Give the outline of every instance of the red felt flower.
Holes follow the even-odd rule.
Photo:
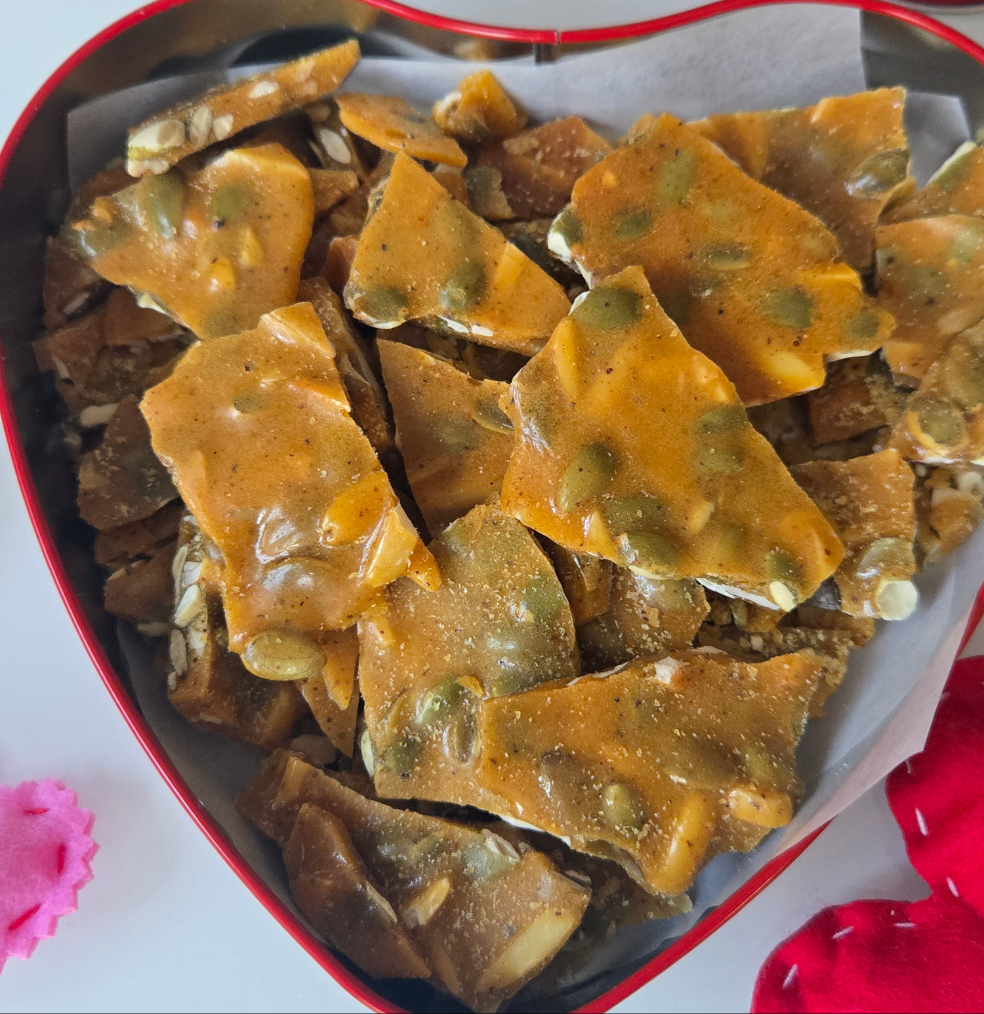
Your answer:
[[[984,657],[957,662],[938,709],[925,749],[894,771],[886,782],[887,799],[901,828],[912,864],[934,891],[931,897],[919,902],[862,901],[823,910],[771,954],[759,972],[752,1003],[752,1012],[974,1012],[984,1010],[984,715]]]

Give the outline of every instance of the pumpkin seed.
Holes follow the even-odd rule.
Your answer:
[[[404,322],[408,316],[408,301],[403,292],[393,286],[379,285],[355,296],[352,302],[353,311],[368,322],[377,326],[392,327]]]
[[[562,476],[557,496],[557,500],[560,510],[566,513],[603,492],[613,479],[617,468],[617,456],[604,443],[592,443],[581,449],[576,455]]]
[[[245,666],[255,675],[272,680],[295,680],[313,677],[322,671],[326,663],[325,655],[321,647],[307,636],[286,630],[266,630],[255,636],[247,645],[242,655]]]
[[[130,227],[128,222],[122,218],[115,218],[111,223],[104,225],[100,223],[91,228],[72,230],[71,239],[85,258],[91,260],[99,258],[124,241],[128,235]]]
[[[671,751],[663,758],[662,765],[665,774],[675,781],[697,790],[717,790],[733,782],[737,774],[736,764],[731,756],[720,746],[708,740],[681,738],[674,743]]]
[[[463,763],[467,763],[475,759],[478,753],[479,742],[477,724],[474,712],[469,709],[462,709],[453,715],[444,732],[443,743],[446,754],[453,760]]]
[[[496,402],[483,400],[476,403],[474,410],[474,418],[478,425],[489,431],[505,434],[511,434],[514,428],[511,420]]]
[[[724,242],[711,244],[703,249],[700,256],[702,260],[709,268],[719,271],[737,271],[749,266],[752,259],[751,252],[741,244]]]
[[[984,223],[974,222],[961,227],[951,243],[949,253],[951,258],[962,266],[967,266],[977,257],[984,239]]]
[[[465,876],[472,880],[483,882],[491,880],[508,872],[515,864],[516,860],[507,854],[491,848],[484,842],[469,844],[463,852],[464,870]]]
[[[572,313],[584,326],[601,329],[619,329],[628,327],[636,323],[642,317],[642,300],[638,294],[630,290],[606,286],[599,286],[586,294]]]
[[[607,785],[602,792],[602,816],[605,823],[623,833],[638,833],[645,826],[646,814],[643,800],[635,787],[626,783],[616,782]]]
[[[910,265],[907,269],[903,269],[899,283],[906,293],[910,300],[922,302],[929,305],[938,300],[945,294],[947,286],[946,278],[938,271],[926,265]]]
[[[963,153],[951,158],[936,175],[932,181],[945,192],[952,191],[969,169],[971,163],[968,157],[977,146],[970,144]]]
[[[431,727],[441,722],[449,712],[458,707],[467,695],[468,691],[454,679],[449,679],[425,691],[418,700],[416,706],[416,719],[418,724],[424,727]]]
[[[873,153],[863,161],[845,187],[852,194],[873,197],[895,188],[905,180],[908,174],[910,159],[909,150],[904,148],[877,152]]]
[[[612,224],[612,232],[615,239],[621,241],[630,241],[638,239],[650,232],[652,225],[652,215],[648,209],[633,209],[616,215]]]
[[[465,260],[454,269],[445,281],[440,291],[440,298],[443,305],[450,313],[464,313],[480,299],[485,291],[486,281],[484,266],[473,261]]]
[[[683,148],[676,151],[664,165],[660,173],[659,192],[662,198],[668,203],[678,205],[683,203],[689,192],[696,176],[697,164],[696,154],[690,149]]]
[[[694,461],[695,468],[700,472],[716,475],[730,474],[742,470],[743,458],[739,450],[718,444],[709,443],[697,450]]]
[[[408,777],[420,763],[424,745],[415,737],[407,735],[398,738],[386,747],[379,759],[380,764],[404,778]]]
[[[717,433],[731,432],[742,428],[748,424],[748,418],[744,407],[739,404],[728,404],[715,407],[702,415],[697,424],[697,432],[703,435]]]
[[[760,308],[764,317],[774,323],[800,331],[806,330],[812,322],[813,299],[801,287],[791,287],[776,290],[769,294],[763,301]]]
[[[633,496],[617,499],[607,503],[601,508],[609,531],[616,536],[627,533],[659,530],[665,523],[665,507],[654,496],[644,493]]]
[[[166,239],[171,239],[176,234],[181,223],[185,193],[184,183],[177,172],[172,171],[163,174],[148,176],[142,183],[141,187],[144,206],[151,225],[157,233]]]
[[[653,532],[636,532],[622,535],[619,540],[619,545],[630,565],[645,571],[659,573],[674,564],[680,555],[678,549],[668,538]]]
[[[530,578],[522,592],[522,607],[535,624],[552,624],[562,613],[567,605],[567,601],[557,578],[553,573],[539,573]]]
[[[583,233],[582,223],[569,204],[557,216],[551,226],[550,232],[557,235],[568,249],[581,241]]]
[[[984,355],[975,352],[969,359],[950,357],[942,365],[943,380],[948,392],[955,401],[965,409],[972,409],[984,403]]]
[[[896,537],[887,537],[876,540],[866,547],[856,562],[856,574],[862,578],[873,578],[883,576],[901,576],[907,578],[915,569],[914,549],[911,541]]]
[[[767,558],[767,568],[770,577],[790,585],[799,586],[802,581],[802,568],[793,558],[783,551],[778,549],[770,552]]]
[[[221,227],[244,212],[251,200],[251,193],[245,186],[238,184],[231,184],[219,189],[215,194],[212,200],[212,216],[216,225]]]
[[[950,446],[957,444],[964,437],[964,422],[961,414],[950,402],[939,399],[926,398],[916,402],[912,407],[916,411],[920,427],[932,440],[941,445]]]
[[[548,448],[557,432],[557,413],[550,401],[543,394],[525,395],[520,403],[522,432],[525,437],[541,448]]]
[[[474,423],[470,421],[450,418],[438,419],[434,424],[433,431],[438,442],[449,452],[458,455],[474,449],[479,445],[479,436]]]
[[[719,551],[725,559],[731,558],[743,549],[749,539],[745,527],[736,523],[724,522],[719,526],[717,537],[717,545]]]
[[[879,315],[870,307],[865,307],[852,316],[845,326],[845,334],[852,339],[870,339],[877,334],[879,327]]]

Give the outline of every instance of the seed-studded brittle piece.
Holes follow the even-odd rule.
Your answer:
[[[324,330],[335,351],[336,363],[350,401],[352,417],[360,426],[379,455],[385,454],[395,446],[386,397],[371,367],[365,342],[350,323],[340,298],[323,277],[313,277],[301,281],[298,290],[298,299],[312,304]]]
[[[143,295],[203,339],[254,328],[261,314],[294,301],[305,249],[310,237],[314,212],[313,188],[307,168],[278,143],[229,150],[196,172],[179,166],[161,175],[148,177],[111,196],[96,199],[85,218],[71,222],[63,230],[63,239],[72,243],[100,275]]]
[[[808,597],[837,566],[844,550],[820,512],[797,487],[767,441],[751,427],[731,383],[719,368],[690,346],[656,302],[640,268],[630,268],[588,293],[555,331],[548,345],[515,376],[509,410],[516,428],[516,445],[503,482],[502,508],[533,529],[573,551],[597,555],[652,578],[695,579],[716,590],[786,611]]]
[[[492,73],[486,68],[463,77],[455,90],[434,104],[431,111],[434,120],[444,132],[465,143],[478,144],[508,137],[518,133],[526,123],[526,114],[514,104]]]
[[[508,241],[516,246],[548,274],[561,284],[570,295],[572,288],[579,293],[585,290],[583,279],[577,271],[551,254],[548,249],[547,242],[552,219],[547,218],[498,223],[498,227]]]
[[[179,524],[184,509],[179,500],[173,500],[146,519],[125,524],[115,529],[97,532],[93,549],[96,562],[113,570],[139,558],[152,556],[165,544],[175,539],[178,534]]]
[[[46,246],[43,277],[42,298],[45,328],[52,331],[65,327],[69,320],[77,316],[92,305],[108,288],[106,281],[78,256],[73,249],[56,237],[48,237]]]
[[[575,625],[580,626],[606,613],[609,608],[614,568],[611,562],[598,557],[573,552],[548,540],[544,540],[546,550],[552,561],[570,606]]]
[[[287,842],[303,804],[312,804],[331,813],[344,825],[367,870],[441,986],[475,1010],[493,1011],[545,965],[577,927],[588,903],[589,891],[562,875],[544,854],[521,845],[516,846],[489,830],[468,826],[407,810],[398,810],[360,795],[333,778],[283,751],[270,756],[257,776],[240,797],[237,805],[259,828],[282,843]]]
[[[334,236],[329,243],[322,271],[323,275],[337,292],[342,292],[348,280],[358,243],[359,235]]]
[[[572,116],[547,123],[504,140],[482,151],[478,164],[497,170],[501,175],[501,186],[506,199],[515,216],[525,218],[555,215],[566,205],[576,180],[612,150],[609,142],[590,129],[580,117]]]
[[[578,629],[578,640],[584,665],[592,671],[603,671],[636,658],[685,648],[692,645],[697,631],[707,615],[709,606],[702,587],[694,580],[660,580],[636,574],[626,568],[616,568],[612,581],[609,607],[603,615]]]
[[[896,330],[884,346],[884,357],[896,376],[915,386],[929,368],[947,349],[957,334],[978,323],[984,316],[984,219],[962,215],[926,218],[880,226],[877,231],[877,273],[879,300],[896,318]]]
[[[275,679],[302,679],[318,674],[326,663],[317,641],[322,632],[347,628],[384,585],[407,572],[429,585],[440,581],[433,562],[401,508],[368,440],[352,419],[348,400],[334,360],[334,353],[311,304],[298,304],[263,316],[256,330],[200,343],[189,350],[169,378],[146,394],[141,407],[151,426],[155,450],[167,464],[198,524],[223,555],[222,593],[231,646],[255,674]]]
[[[826,609],[813,605],[802,604],[794,611],[783,618],[780,625],[824,631],[844,632],[855,647],[863,647],[875,635],[875,623],[872,618],[860,617],[853,617],[839,610]]]
[[[901,412],[905,394],[893,384],[891,374],[880,356],[875,355],[868,357],[858,357],[830,364],[824,386],[807,395],[811,427],[815,441],[821,444],[852,439],[872,429],[895,423]]]
[[[140,411],[137,398],[130,396],[121,401],[108,423],[100,445],[83,457],[79,472],[78,506],[81,517],[94,527],[102,531],[118,528],[123,524],[148,518],[178,495],[167,470],[154,453],[148,428]]]
[[[164,636],[170,629],[169,622],[173,601],[172,563],[177,543],[172,540],[151,552],[149,557],[144,556],[124,563],[109,575],[104,590],[104,605],[108,613],[132,622],[141,632],[151,636]]]
[[[359,93],[346,93],[336,97],[341,123],[352,133],[369,141],[385,151],[396,153],[401,152],[413,158],[459,167],[466,166],[467,157],[455,140],[441,131],[429,115],[419,112],[401,97]]]
[[[326,663],[321,673],[299,681],[297,685],[318,725],[334,746],[347,756],[353,757],[360,698],[356,676],[358,657],[358,639],[354,627],[344,631],[321,635],[318,642],[325,655]]]
[[[538,350],[570,306],[562,288],[492,227],[450,197],[434,178],[407,156],[398,155],[379,204],[363,229],[345,290],[345,301],[356,317],[376,327],[391,328],[415,318],[454,334],[461,334],[479,342],[529,355]]]
[[[907,200],[890,209],[883,217],[883,221],[898,222],[924,217],[934,217],[957,214],[984,217],[984,149],[971,142],[965,142],[922,189],[918,190]]]
[[[448,524],[498,493],[513,444],[512,423],[499,406],[499,398],[508,394],[508,385],[498,381],[474,379],[448,362],[419,349],[394,341],[380,341],[377,346],[387,389],[393,408],[397,437],[414,497],[432,534],[439,534]]]
[[[823,98],[817,105],[805,108],[715,115],[690,125],[732,157],[749,175],[803,206],[827,225],[839,241],[844,259],[855,269],[865,273],[872,265],[875,229],[883,209],[913,182],[908,176],[910,157],[903,122],[905,91],[901,88],[883,88],[847,96]]]
[[[131,129],[128,136],[127,169],[132,176],[163,173],[186,156],[252,126],[308,104],[333,91],[354,68],[360,57],[359,45],[354,39],[337,46],[308,55],[259,74],[214,89],[191,101],[161,112]]]
[[[819,659],[811,654],[789,654],[754,665],[698,650],[683,650],[664,657],[634,662],[608,674],[540,687],[522,695],[484,701],[479,707],[479,734],[483,745],[477,769],[480,784],[512,804],[512,814],[527,823],[569,840],[575,849],[617,860],[641,884],[654,893],[674,896],[685,890],[702,864],[718,851],[752,848],[770,828],[789,823],[800,788],[793,756],[819,674]]]
[[[984,518],[982,499],[984,495],[984,479],[976,472],[959,473],[940,467],[927,479],[919,526],[929,528],[928,533],[919,532],[924,545],[926,563],[936,562],[944,555],[956,549],[971,535]]]
[[[858,274],[837,259],[837,241],[821,222],[797,205],[746,176],[719,148],[688,126],[665,114],[639,141],[618,148],[576,182],[570,206],[557,217],[550,234],[551,250],[576,264],[592,284],[630,265],[641,265],[659,301],[694,346],[722,367],[746,404],[760,404],[819,387],[823,383],[825,359],[864,354],[880,347],[891,332],[891,317],[863,292]]]
[[[386,610],[360,620],[360,681],[368,729],[376,756],[374,777],[379,794],[392,798],[421,798],[474,805],[496,812],[496,799],[478,788],[471,771],[479,745],[475,732],[475,712],[482,698],[521,692],[543,681],[576,676],[579,669],[572,616],[551,563],[529,533],[517,522],[490,506],[479,506],[447,528],[430,546],[442,573],[441,589],[423,594],[408,581],[398,582],[386,591]]]
[[[984,464],[984,322],[978,324],[955,337],[946,352],[929,367],[918,389],[908,402],[892,433],[891,442],[907,460],[934,463]]]
[[[314,200],[315,214],[321,214],[330,210],[340,202],[358,189],[359,183],[357,175],[353,171],[311,168],[309,174],[311,178]]]
[[[918,592],[910,580],[916,569],[913,547],[915,520],[912,471],[895,449],[842,461],[814,461],[795,466],[791,470],[794,478],[812,497],[837,532],[847,552],[834,577],[841,599],[841,609],[851,615],[897,620],[908,618],[918,602]]]

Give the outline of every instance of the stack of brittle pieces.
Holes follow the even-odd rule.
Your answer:
[[[105,608],[163,646],[167,696],[188,722],[269,753],[238,805],[281,848],[295,903],[315,930],[375,978],[423,978],[476,1011],[495,1011],[537,975],[542,992],[573,982],[592,950],[630,924],[686,912],[694,876],[719,852],[748,850],[791,819],[803,790],[794,751],[880,620],[904,621],[918,605],[914,574],[962,543],[984,514],[984,152],[968,144],[920,191],[910,175],[901,88],[826,99],[811,108],[721,115],[692,123],[653,114],[613,143],[576,116],[534,126],[487,69],[469,74],[428,112],[397,96],[336,92],[360,57],[351,41],[220,88],[132,128],[124,155],[79,189],[60,233],[48,240],[38,364],[62,400],[64,441],[77,465],[80,515],[95,529],[94,558],[107,569]]]

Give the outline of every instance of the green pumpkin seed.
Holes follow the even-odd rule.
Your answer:
[[[474,418],[476,423],[483,428],[492,432],[504,434],[512,434],[514,429],[513,424],[509,416],[496,402],[490,400],[477,402],[474,409]]]
[[[463,686],[454,679],[449,679],[429,689],[422,694],[416,704],[415,715],[417,723],[425,728],[434,726],[441,723],[451,711],[459,706],[469,693]]]
[[[635,209],[616,214],[612,224],[612,232],[615,239],[624,242],[638,239],[650,232],[652,227],[652,215],[648,209]]]
[[[909,171],[910,155],[908,149],[892,149],[871,154],[863,161],[845,188],[853,195],[857,195],[873,197],[895,188],[905,180]]]
[[[708,740],[681,738],[673,744],[672,751],[663,758],[662,767],[665,774],[695,790],[717,790],[727,786],[734,781],[737,775],[737,768],[734,760],[724,748]]]
[[[247,644],[242,657],[247,668],[256,675],[266,679],[287,681],[310,678],[321,672],[326,663],[325,653],[318,644],[304,635],[284,630],[266,630],[257,635]]]
[[[616,782],[607,785],[602,794],[602,818],[606,824],[623,833],[639,833],[646,824],[646,811],[642,797],[635,787],[626,783]]]
[[[559,618],[567,606],[567,601],[559,582],[553,572],[537,574],[530,578],[522,592],[522,607],[535,624],[551,624]]]
[[[701,259],[709,268],[719,271],[736,271],[747,267],[751,264],[752,258],[751,252],[741,244],[725,242],[711,244],[703,249],[700,255]]]
[[[958,265],[966,267],[978,257],[984,236],[984,223],[974,222],[963,226],[951,242],[949,253],[951,258],[956,261]]]
[[[879,315],[870,307],[865,307],[852,316],[845,326],[845,333],[849,338],[861,340],[873,338],[877,335],[879,327]]]
[[[219,189],[215,194],[212,200],[212,217],[217,226],[222,226],[243,213],[251,202],[252,195],[247,188],[239,184],[231,184]]]
[[[408,301],[403,292],[392,286],[379,285],[355,296],[351,303],[353,311],[368,322],[377,326],[394,326],[405,321],[408,316]]]
[[[487,882],[506,873],[513,868],[516,862],[511,856],[490,847],[484,842],[469,844],[462,853],[465,876],[474,881]]]
[[[794,559],[782,550],[773,550],[767,555],[767,567],[770,578],[781,581],[786,584],[795,587],[800,585],[802,581],[802,568]]]
[[[474,760],[477,755],[479,743],[476,718],[474,712],[468,708],[459,711],[452,716],[445,729],[443,740],[444,749],[448,757],[461,763],[467,763]]]
[[[925,265],[910,265],[907,269],[903,269],[899,282],[900,286],[905,290],[909,299],[929,305],[937,301],[945,294],[947,286],[946,278],[939,271]]]
[[[90,228],[69,231],[69,239],[85,260],[94,260],[100,258],[125,240],[130,233],[130,225],[124,218],[115,218],[113,222],[107,225],[97,224]]]
[[[748,418],[744,407],[739,404],[729,404],[716,407],[708,411],[697,421],[697,433],[702,435],[737,431],[748,425]]]
[[[984,355],[978,353],[973,355],[968,361],[962,357],[950,359],[942,364],[943,381],[950,396],[964,409],[973,409],[984,403]]]
[[[153,229],[165,239],[172,239],[177,232],[181,222],[185,195],[184,184],[178,172],[172,171],[165,173],[146,177],[141,184],[142,197],[147,216]]]
[[[962,179],[970,167],[970,160],[968,156],[973,152],[976,146],[971,145],[961,154],[950,159],[937,174],[932,183],[938,186],[945,192],[950,193]]]
[[[658,531],[664,526],[666,518],[664,505],[648,494],[642,493],[634,496],[617,499],[603,505],[602,512],[609,530],[615,537],[626,533]]]
[[[664,165],[661,171],[658,189],[661,197],[668,203],[676,205],[682,204],[686,198],[696,177],[697,165],[697,156],[692,150],[684,148],[678,150]]]
[[[617,541],[629,565],[645,571],[658,574],[673,566],[679,556],[679,549],[667,538],[654,532],[636,532],[622,535]]]
[[[557,502],[561,511],[567,513],[603,492],[611,482],[615,475],[617,467],[617,456],[604,443],[592,443],[579,451],[562,476],[557,495]]]
[[[939,445],[952,446],[958,444],[964,435],[964,423],[961,413],[949,402],[939,399],[926,398],[916,402],[912,407],[917,413],[920,428]]]
[[[485,291],[486,279],[484,267],[476,262],[466,260],[457,266],[446,279],[440,291],[440,298],[443,306],[452,314],[462,314],[480,300]]]
[[[812,321],[813,299],[799,286],[776,290],[768,295],[763,301],[760,308],[764,317],[774,323],[800,331],[808,329]]]
[[[600,329],[619,329],[628,327],[636,323],[642,317],[642,300],[638,294],[630,290],[606,286],[599,286],[589,292],[572,313],[575,318],[585,326]]]
[[[418,738],[410,736],[402,736],[393,741],[383,752],[379,759],[380,764],[404,778],[408,777],[419,765],[423,751],[423,745]]]
[[[694,463],[695,469],[699,472],[714,475],[723,475],[735,473],[741,470],[743,463],[743,458],[739,450],[718,444],[708,444],[699,449],[695,456]]]
[[[433,432],[438,442],[450,453],[457,455],[476,449],[479,444],[479,435],[476,431],[476,425],[468,420],[447,418],[434,421]]]
[[[524,437],[539,447],[545,449],[549,447],[557,432],[557,413],[552,403],[542,394],[528,394],[519,396],[518,403],[520,411],[521,427]]]
[[[666,314],[678,327],[683,328],[689,320],[693,299],[690,292],[664,292],[658,301]]]
[[[560,212],[552,223],[550,231],[561,238],[565,246],[569,249],[581,241],[583,234],[583,225],[569,204]]]
[[[896,537],[887,537],[876,540],[866,547],[857,560],[855,567],[857,575],[862,578],[891,577],[906,579],[915,571],[915,561],[912,541]]]

